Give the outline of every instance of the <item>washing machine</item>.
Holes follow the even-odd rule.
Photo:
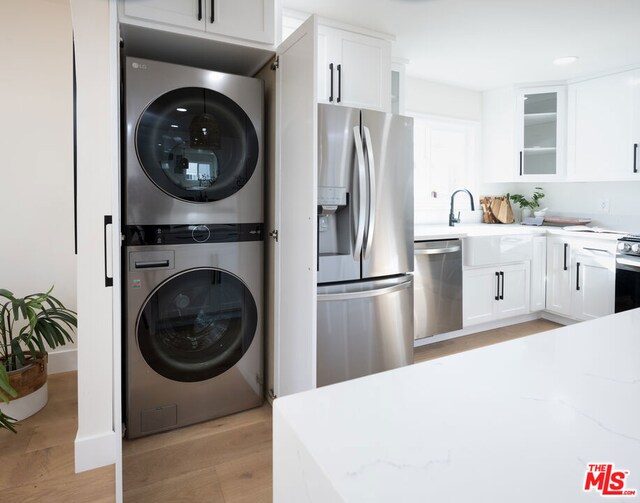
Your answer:
[[[224,223],[246,223],[263,222],[263,120],[264,84],[262,80],[144,59],[128,57],[124,73],[126,113],[125,143],[126,147],[125,173],[124,178],[125,225]]]
[[[126,226],[125,300],[127,308],[125,335],[125,435],[132,438],[180,427],[262,405],[263,400],[263,288],[263,253],[262,226],[258,224],[212,224],[204,225]]]

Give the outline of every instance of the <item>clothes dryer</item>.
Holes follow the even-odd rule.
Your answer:
[[[125,300],[127,308],[125,336],[125,403],[126,437],[131,438],[180,427],[258,406],[263,402],[263,320],[262,259],[263,255],[262,226],[253,224],[213,225],[131,226],[126,228]]]
[[[264,84],[262,80],[144,59],[128,57],[125,61],[126,149],[124,184],[126,225],[225,223],[248,223],[263,222],[263,118]]]

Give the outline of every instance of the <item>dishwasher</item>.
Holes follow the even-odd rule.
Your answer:
[[[420,339],[431,336],[462,329],[462,243],[460,239],[450,239],[452,240],[418,241],[414,243],[415,264],[414,281],[414,339]]]

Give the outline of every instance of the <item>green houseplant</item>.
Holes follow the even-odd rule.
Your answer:
[[[524,195],[520,194],[507,194],[508,199],[518,204],[521,209],[528,208],[533,211],[540,206],[539,200],[545,197],[545,195],[543,191],[544,189],[540,187],[535,187],[534,192],[531,199],[527,199]]]
[[[20,393],[16,391],[11,377],[29,368],[46,357],[47,348],[52,349],[72,341],[73,330],[77,325],[76,313],[66,307],[57,299],[51,295],[52,287],[45,293],[34,293],[21,298],[15,297],[13,293],[4,289],[0,289],[0,403],[7,403],[12,399],[20,398]],[[15,432],[13,425],[15,420],[0,410],[0,427]],[[46,380],[46,366],[42,366],[45,371],[44,379]]]

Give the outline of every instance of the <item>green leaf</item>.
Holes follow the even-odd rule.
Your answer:
[[[0,428],[8,429],[14,433],[17,433],[16,429],[13,427],[13,423],[17,422],[16,421],[15,419],[0,412]]]
[[[5,289],[0,289],[0,296],[7,298],[9,300],[13,300],[14,298],[14,294],[11,292]]]
[[[9,381],[9,377],[6,369],[3,364],[0,364],[0,390],[4,393],[0,393],[0,398],[5,402],[9,402],[8,398],[9,397],[5,398],[5,394],[15,398],[17,396],[17,392],[10,386]]]

